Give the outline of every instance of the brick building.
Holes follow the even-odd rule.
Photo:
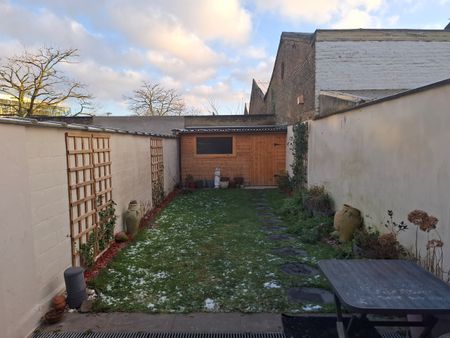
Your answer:
[[[392,95],[402,91],[439,81],[450,77],[450,30],[358,29],[354,30],[317,30],[313,33],[282,33],[270,82],[267,90],[264,94],[256,81],[253,81],[248,114],[274,114],[278,123],[292,123],[310,118],[316,115],[325,115],[329,112],[350,107],[368,101]]]

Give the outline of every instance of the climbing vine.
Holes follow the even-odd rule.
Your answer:
[[[110,200],[104,209],[98,212],[98,227],[96,228],[90,233],[86,242],[80,245],[79,252],[82,265],[89,267],[95,263],[96,256],[108,247],[114,236],[114,230],[117,218],[115,214],[115,209],[116,203],[112,200]]]
[[[164,181],[162,175],[159,175],[158,179],[155,181],[152,187],[152,197],[153,207],[157,207],[161,204],[164,199]]]
[[[292,181],[292,185],[295,190],[302,190],[306,187],[307,179],[307,165],[308,143],[308,124],[304,122],[294,125],[293,130],[293,136],[291,142],[292,149],[294,157],[294,160],[292,164],[293,174]]]

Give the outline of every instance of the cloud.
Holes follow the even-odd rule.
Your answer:
[[[381,22],[376,16],[372,16],[367,12],[360,10],[356,9],[352,9],[345,14],[339,21],[332,25],[332,28],[337,29],[362,28],[378,28],[382,27]]]
[[[240,45],[245,44],[249,40],[252,28],[251,15],[242,5],[239,0],[199,0],[195,1],[195,5],[188,1],[182,0],[173,0],[171,1],[161,1],[161,6],[164,7],[171,13],[180,19],[185,27],[193,32],[203,39],[210,40],[220,40],[228,44],[235,45]]]
[[[235,68],[232,72],[232,76],[236,79],[247,85],[250,89],[252,79],[262,82],[269,82],[272,71],[274,65],[275,57],[267,57],[255,64],[251,64],[246,67],[239,68]]]
[[[380,9],[383,4],[383,0],[320,0],[299,2],[298,0],[272,0],[260,1],[254,0],[255,4],[260,10],[267,11],[276,11],[284,17],[293,21],[303,20],[315,24],[325,24],[335,20],[341,20],[351,11],[357,11],[358,14],[353,13],[352,16],[356,17],[357,16],[362,17],[363,13],[368,13]]]
[[[90,61],[86,61],[82,63],[61,65],[62,69],[73,76],[79,79],[83,79],[83,82],[88,86],[88,90],[99,100],[104,100],[121,101],[128,90],[132,90],[138,87],[146,77],[146,75],[140,72],[128,69],[124,70],[119,70]]]
[[[252,45],[248,47],[243,49],[242,51],[242,55],[252,59],[260,60],[261,59],[265,59],[267,56],[267,54],[264,48],[253,46]]]
[[[252,18],[250,13],[242,4],[240,0],[198,0],[194,1],[176,0],[135,0],[131,1],[125,0],[101,0],[93,1],[85,0],[71,1],[49,0],[23,0],[31,6],[38,3],[44,7],[55,9],[70,16],[81,16],[95,18],[92,22],[93,27],[99,22],[103,27],[110,17],[104,14],[116,11],[122,14],[124,20],[131,24],[142,12],[148,15],[155,12],[168,14],[175,19],[187,30],[193,33],[202,39],[211,40],[220,40],[228,44],[245,44],[249,40],[252,29]],[[121,9],[127,9],[126,13]],[[113,24],[109,28],[114,29]]]
[[[193,87],[189,92],[185,93],[184,97],[187,104],[196,108],[201,112],[208,115],[212,109],[211,104],[213,104],[220,114],[242,114],[244,109],[244,103],[248,96],[247,91],[237,90],[232,87],[228,81],[224,81],[211,85],[201,85]]]
[[[147,59],[152,65],[156,67],[164,74],[194,84],[206,81],[212,78],[216,73],[216,67],[207,64],[193,65],[179,58],[171,56],[169,53],[153,51],[149,51],[147,54]]]
[[[204,64],[215,64],[220,57],[196,35],[184,28],[177,18],[169,14],[157,11],[151,8],[140,8],[130,5],[125,5],[118,8],[114,8],[110,10],[110,15],[113,22],[125,35],[128,40],[146,49],[164,52],[191,64],[195,65]]]

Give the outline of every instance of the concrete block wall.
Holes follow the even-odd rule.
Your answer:
[[[386,210],[393,210],[396,222],[407,221],[407,214],[414,209],[421,209],[439,218],[438,229],[444,243],[444,262],[446,269],[450,271],[450,163],[449,150],[450,136],[448,129],[450,122],[449,106],[450,82],[425,90],[316,120],[310,121],[308,153],[308,185],[324,185],[334,199],[337,210],[344,204],[349,204],[361,210],[366,225],[375,227],[382,231],[386,231],[384,224],[388,218]],[[410,225],[410,229],[399,234],[400,242],[409,249],[414,249],[416,231],[414,225]],[[419,230],[419,247],[424,255],[427,238],[426,234]]]
[[[26,128],[26,139],[27,151],[24,155],[28,161],[28,177],[30,198],[32,233],[34,244],[34,265],[36,269],[36,287],[34,288],[36,295],[42,302],[40,309],[45,310],[47,304],[56,290],[61,290],[64,285],[63,276],[61,272],[71,264],[70,245],[70,230],[68,226],[69,213],[68,208],[67,177],[64,135],[60,130],[39,128]]]
[[[112,187],[113,189],[112,194],[113,200],[117,203],[116,208],[117,221],[116,226],[116,231],[124,231],[123,216],[128,207],[129,201],[134,200],[151,203],[152,199],[151,174],[150,149],[150,138],[119,134],[111,134]]]
[[[450,77],[450,42],[442,41],[413,41],[316,41],[315,47],[316,51],[315,92],[315,107],[318,108],[318,98],[320,90],[347,90],[370,89],[411,89],[442,80]]]
[[[0,168],[0,233],[0,268],[2,272],[0,276],[0,338],[24,338],[37,326],[42,315],[48,310],[51,298],[64,289],[63,271],[71,265],[71,253],[66,165],[65,130],[61,128],[42,128],[11,124],[0,124],[0,156],[2,160]],[[118,217],[116,232],[122,229],[122,216],[131,199],[144,200],[151,200],[150,137],[115,133],[111,133],[111,146],[113,199],[117,202],[116,213]],[[164,139],[164,157],[167,186],[166,190],[167,194],[178,181],[178,156],[175,139]]]
[[[34,128],[11,125],[0,125],[0,134],[2,166],[0,168],[0,210],[2,217],[0,227],[2,234],[0,242],[0,266],[3,271],[0,275],[0,326],[4,337],[24,337],[35,327],[43,313],[47,310],[50,299],[54,294],[62,290],[64,283],[62,273],[70,264],[70,245],[68,221],[68,202],[64,135],[59,130]]]

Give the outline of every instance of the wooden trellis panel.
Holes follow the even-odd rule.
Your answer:
[[[107,206],[107,202],[112,199],[111,153],[110,144],[110,138],[108,135],[77,132],[68,132],[66,135],[66,147],[69,207],[72,260],[72,265],[80,265],[79,250],[81,245],[87,242],[91,233],[95,234],[98,226],[98,212]],[[94,247],[94,254],[95,258],[99,254],[98,247]]]
[[[151,163],[152,194],[153,206],[159,204],[164,196],[164,176],[163,153],[163,143],[162,139],[158,138],[151,138],[150,141]]]

